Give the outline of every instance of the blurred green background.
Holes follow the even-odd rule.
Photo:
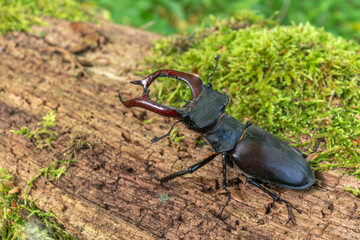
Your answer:
[[[94,3],[98,6],[106,9],[110,12],[112,20],[117,23],[123,24],[145,29],[166,35],[188,32],[198,25],[207,23],[210,14],[219,17],[231,16],[235,11],[243,9],[250,9],[267,17],[272,16],[275,12],[279,12],[275,17],[278,22],[285,25],[291,24],[292,21],[296,23],[308,22],[318,27],[322,27],[336,35],[342,36],[348,39],[353,38],[360,42],[360,0],[303,0],[299,1],[295,0],[199,0],[197,1],[191,0],[87,0],[78,0],[79,2]]]

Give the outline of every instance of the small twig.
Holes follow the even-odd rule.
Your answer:
[[[89,76],[86,72],[84,68],[80,63],[73,55],[73,54],[66,50],[66,49],[56,46],[52,46],[54,47],[50,47],[50,51],[55,52],[59,52],[69,57],[70,62],[76,65],[81,71],[85,77],[89,77]]]

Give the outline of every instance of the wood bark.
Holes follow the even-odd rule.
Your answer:
[[[144,170],[148,162],[154,165],[152,169],[158,177],[182,170],[198,161],[211,152],[210,146],[194,149],[196,134],[180,126],[178,133],[187,136],[182,142],[175,144],[166,139],[151,145],[151,137],[165,135],[173,121],[140,109],[127,109],[119,102],[117,95],[120,90],[125,98],[140,96],[142,89],[128,83],[142,78],[133,74],[144,66],[141,62],[149,53],[150,41],[160,38],[155,34],[109,23],[72,25],[64,21],[48,19],[50,27],[36,27],[31,34],[13,32],[0,37],[0,166],[16,177],[14,182],[24,191],[27,181],[56,159],[61,159],[61,152],[73,138],[79,137],[95,145],[91,148],[80,149],[76,155],[77,162],[69,168],[66,175],[55,181],[41,177],[30,191],[30,199],[38,198],[36,206],[46,211],[51,209],[68,232],[78,239],[360,239],[360,200],[344,190],[344,185],[359,187],[359,180],[338,171],[317,172],[315,185],[305,190],[278,189],[271,186],[272,190],[293,205],[297,225],[287,224],[287,211],[285,205],[277,202],[271,207],[272,200],[263,192],[247,183],[241,173],[233,169],[228,169],[228,178],[232,199],[224,214],[224,222],[215,216],[226,201],[224,191],[220,188],[222,176],[221,157],[217,158],[193,174],[174,180],[162,187]],[[41,118],[52,110],[56,110],[58,138],[54,143],[54,149],[35,149],[29,140],[22,136],[11,134],[9,130],[28,126],[34,129]],[[95,45],[84,47],[88,32],[96,33]],[[164,202],[158,199],[166,194],[172,199]],[[148,118],[156,118],[152,123],[143,123]],[[80,48],[76,56],[68,53]]]

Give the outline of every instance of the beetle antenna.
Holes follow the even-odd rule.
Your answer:
[[[179,120],[173,124],[168,133],[160,137],[156,137],[156,136],[150,141],[153,143],[154,143],[164,138],[165,137],[169,136],[172,130],[177,123],[182,122],[182,120]]]
[[[218,53],[215,59],[216,60],[216,64],[215,67],[211,75],[208,77],[207,82],[208,83],[210,78],[213,76],[217,68],[220,57],[220,56]]]

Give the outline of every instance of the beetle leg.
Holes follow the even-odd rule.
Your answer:
[[[298,153],[305,159],[306,159],[308,155],[302,152],[296,148],[292,146],[291,147]]]
[[[291,221],[295,226],[295,222],[293,221],[293,217],[292,217],[290,204],[285,200],[284,200],[277,196],[267,189],[265,187],[261,186],[259,182],[255,179],[251,178],[247,178],[247,182],[257,187],[269,195],[273,198],[275,202],[282,202],[286,205],[288,212],[288,220],[286,224],[290,222]]]
[[[205,165],[215,158],[219,153],[213,152],[210,154],[205,158],[199,162],[187,168],[189,169],[181,171],[169,175],[162,178],[161,179],[155,176],[154,175],[149,169],[151,166],[152,165],[148,165],[146,169],[152,177],[158,181],[160,181],[161,186],[162,185],[171,180],[177,177],[179,177],[189,173],[192,173]]]
[[[313,151],[308,154],[306,154],[302,152],[294,147],[291,147],[297,152],[305,159],[310,155],[311,155],[317,152],[318,149],[321,143],[322,142],[326,142],[322,137],[316,144]]]
[[[222,219],[222,214],[225,208],[228,204],[230,201],[231,197],[231,193],[226,187],[226,164],[229,160],[229,156],[228,152],[224,152],[222,153],[222,157],[223,175],[223,184],[222,186],[225,191],[226,191],[226,196],[227,194],[228,198],[224,205],[221,209],[219,213],[219,218]]]
[[[168,132],[168,133],[160,137],[156,137],[156,136],[150,141],[153,143],[154,143],[162,139],[167,136],[169,136],[172,130],[177,123],[182,122],[182,120],[178,120],[178,121],[174,123]]]
[[[316,153],[321,143],[322,142],[326,142],[322,137],[317,143],[315,146],[313,151],[306,156],[306,157],[315,153]]]

